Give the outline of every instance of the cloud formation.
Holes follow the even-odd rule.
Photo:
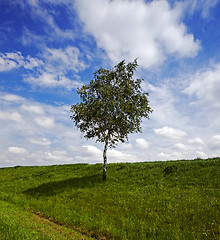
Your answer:
[[[137,138],[136,141],[136,146],[143,149],[147,149],[149,146],[149,144],[145,139],[141,138]]]
[[[95,0],[91,2],[84,0],[76,0],[76,7],[78,10],[79,15],[84,24],[86,31],[93,35],[99,47],[104,49],[110,58],[114,63],[123,59],[130,61],[138,57],[141,66],[147,68],[160,64],[165,61],[169,55],[179,58],[190,57],[194,57],[198,52],[200,48],[200,44],[198,40],[195,40],[193,35],[187,32],[187,28],[181,20],[182,11],[181,4],[176,4],[172,9],[167,1],[168,0],[159,0],[146,3],[146,2],[142,0],[134,1],[136,0],[127,1],[119,0],[115,1],[105,0]]]
[[[54,88],[61,87],[70,90],[78,87],[82,84],[77,80],[73,80],[66,75],[71,74],[76,79],[77,79],[76,74],[86,68],[84,61],[80,59],[80,52],[78,48],[69,46],[64,49],[47,48],[42,55],[42,58],[34,58],[29,56],[24,57],[21,52],[0,53],[0,72],[10,71],[17,68],[23,68],[30,71],[24,73],[24,81],[34,86],[47,87]]]
[[[210,10],[216,6],[219,1],[220,0],[185,0],[184,4],[186,8],[186,9],[190,14],[194,14],[192,13],[200,11],[203,18],[207,18],[209,15]]]
[[[164,128],[154,129],[154,132],[158,135],[165,137],[167,137],[173,139],[180,139],[186,136],[187,135],[186,132],[183,131],[179,129],[175,129],[171,127],[166,126],[162,127]]]
[[[120,143],[116,149],[108,149],[108,161],[113,162],[165,160],[178,159],[190,159],[198,157],[214,157],[220,154],[219,110],[220,106],[220,69],[218,27],[219,0],[101,0],[10,0],[3,3],[7,8],[5,14],[0,0],[1,23],[0,30],[0,43],[5,52],[0,53],[0,166],[29,165],[43,165],[73,163],[93,163],[102,162],[102,145],[91,140],[87,141],[70,120],[70,104],[74,104],[79,98],[75,94],[75,88],[86,82],[101,65],[105,68],[111,67],[124,59],[128,62],[138,57],[138,62],[141,66],[135,76],[146,79],[142,85],[144,91],[149,91],[150,105],[154,110],[150,117],[150,121],[143,119],[142,126],[143,134],[132,134],[129,138],[129,143],[125,144]],[[18,22],[22,24],[18,29]]]
[[[21,113],[15,112],[1,111],[0,109],[0,120],[9,121],[13,121],[23,123],[24,121],[21,115],[19,114]]]
[[[50,117],[37,117],[36,119],[35,117],[35,122],[36,122],[38,126],[45,128],[49,128],[49,129],[54,127],[55,126],[54,121],[54,119]]]
[[[16,147],[12,146],[8,148],[8,150],[10,153],[17,154],[25,155],[29,153],[28,152],[25,148],[20,147]]]
[[[198,101],[194,102],[200,104],[209,108],[212,107],[220,108],[220,63],[218,63],[206,69],[203,69],[194,74],[188,79],[189,85],[185,88],[183,92],[191,96],[196,96]]]
[[[10,52],[8,53],[0,53],[0,72],[9,71],[13,69],[23,67],[26,69],[33,69],[43,64],[44,63],[40,60],[36,58],[33,58],[28,55],[27,57],[24,57],[21,52]]]

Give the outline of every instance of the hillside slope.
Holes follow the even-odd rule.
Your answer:
[[[108,164],[107,182],[102,182],[102,164],[93,165],[85,164],[62,165],[33,167],[24,167],[4,168],[0,169],[0,239],[121,239],[220,239],[220,217],[219,213],[220,185],[220,158],[190,160],[159,162],[127,163]]]

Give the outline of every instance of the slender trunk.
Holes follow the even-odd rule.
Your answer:
[[[103,181],[107,180],[106,179],[107,169],[107,153],[108,141],[108,139],[105,143],[103,154],[104,165],[103,168]]]

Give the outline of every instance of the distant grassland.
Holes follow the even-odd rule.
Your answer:
[[[220,158],[203,160],[199,159],[193,160],[159,162],[125,163],[108,164],[107,182],[102,182],[102,164],[91,165],[87,164],[59,165],[52,166],[0,168],[0,239],[121,239],[130,239],[134,240],[149,239],[178,239],[182,240],[199,239],[220,239]]]

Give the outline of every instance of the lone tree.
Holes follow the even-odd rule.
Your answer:
[[[103,158],[104,162],[103,171],[103,180],[106,180],[107,166],[107,147],[115,147],[118,141],[125,142],[128,138],[128,133],[141,132],[141,128],[140,126],[142,117],[149,118],[149,114],[152,110],[149,105],[149,102],[147,98],[148,93],[143,93],[141,89],[141,83],[144,79],[133,79],[133,75],[138,65],[136,58],[134,61],[126,65],[124,60],[112,69],[105,69],[101,68],[95,73],[93,78],[88,85],[84,85],[78,89],[77,93],[79,94],[82,101],[71,106],[71,110],[72,114],[71,118],[80,131],[84,132],[87,139],[93,138],[97,138],[97,141],[104,143]]]

